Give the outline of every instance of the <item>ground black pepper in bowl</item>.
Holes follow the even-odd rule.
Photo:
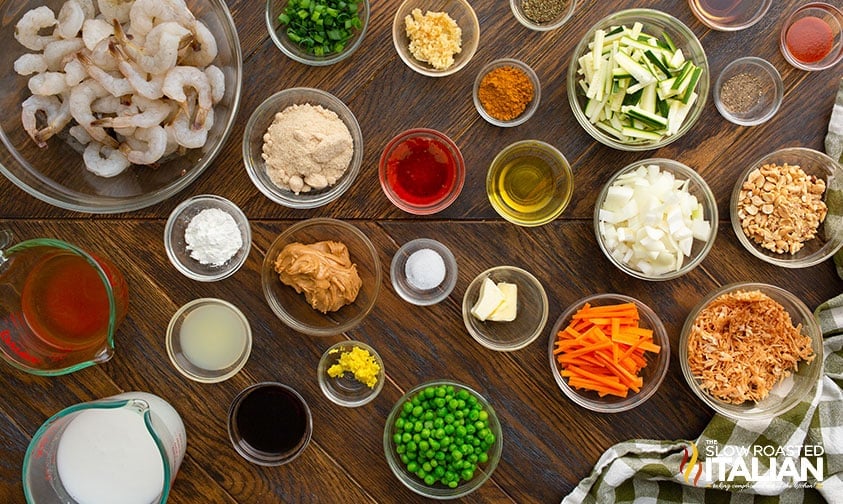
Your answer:
[[[716,107],[723,117],[729,121],[738,125],[749,126],[760,124],[771,118],[777,111],[781,103],[784,91],[782,82],[779,72],[768,62],[760,58],[752,57],[746,57],[735,60],[725,67],[719,76],[714,88],[714,99]]]
[[[731,113],[740,115],[744,114],[758,104],[763,95],[763,84],[756,76],[746,73],[738,73],[727,80],[723,85],[720,91],[720,98],[725,108]]]

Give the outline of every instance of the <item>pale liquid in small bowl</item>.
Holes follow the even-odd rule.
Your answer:
[[[242,354],[247,343],[247,339],[242,320],[227,306],[210,304],[198,307],[187,315],[181,327],[179,334],[180,342],[183,354],[192,364],[200,368],[211,371],[224,369],[234,364]]]

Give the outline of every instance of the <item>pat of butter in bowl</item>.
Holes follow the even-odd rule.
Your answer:
[[[517,284],[505,282],[496,283],[487,276],[482,283],[477,301],[470,311],[473,316],[481,321],[502,321],[506,322],[515,320],[517,313]]]

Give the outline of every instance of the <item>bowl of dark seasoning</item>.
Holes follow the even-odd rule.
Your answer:
[[[570,19],[574,12],[577,2],[574,0],[510,0],[510,6],[513,14],[518,21],[524,26],[532,30],[539,31],[548,31],[558,28]]]
[[[767,121],[778,111],[783,98],[784,88],[781,76],[775,67],[766,60],[755,57],[744,57],[733,61],[725,67],[718,77],[714,89],[714,100],[716,107],[722,116],[729,121],[738,125],[749,126],[761,124]]]
[[[530,66],[518,60],[509,58],[504,58],[493,61],[481,68],[475,80],[473,91],[473,100],[478,113],[488,122],[499,127],[510,127],[519,125],[527,121],[537,110],[540,100],[540,80]]]
[[[249,253],[251,242],[251,231],[247,218],[240,208],[231,201],[216,195],[197,195],[183,202],[172,211],[165,226],[164,238],[165,248],[169,259],[179,272],[194,280],[208,282],[219,280],[234,274],[244,263]]]
[[[448,297],[456,284],[458,270],[456,260],[453,254],[445,245],[438,241],[426,238],[419,238],[406,243],[400,248],[393,257],[390,270],[391,280],[394,289],[401,298],[413,304],[422,306],[433,305]]]

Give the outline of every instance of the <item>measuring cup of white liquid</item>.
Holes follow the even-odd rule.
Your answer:
[[[26,501],[31,504],[56,503],[81,504],[164,504],[186,450],[186,433],[181,417],[171,405],[159,397],[145,392],[128,392],[99,400],[75,405],[59,412],[45,422],[34,435],[26,452],[23,465],[23,487]]]

